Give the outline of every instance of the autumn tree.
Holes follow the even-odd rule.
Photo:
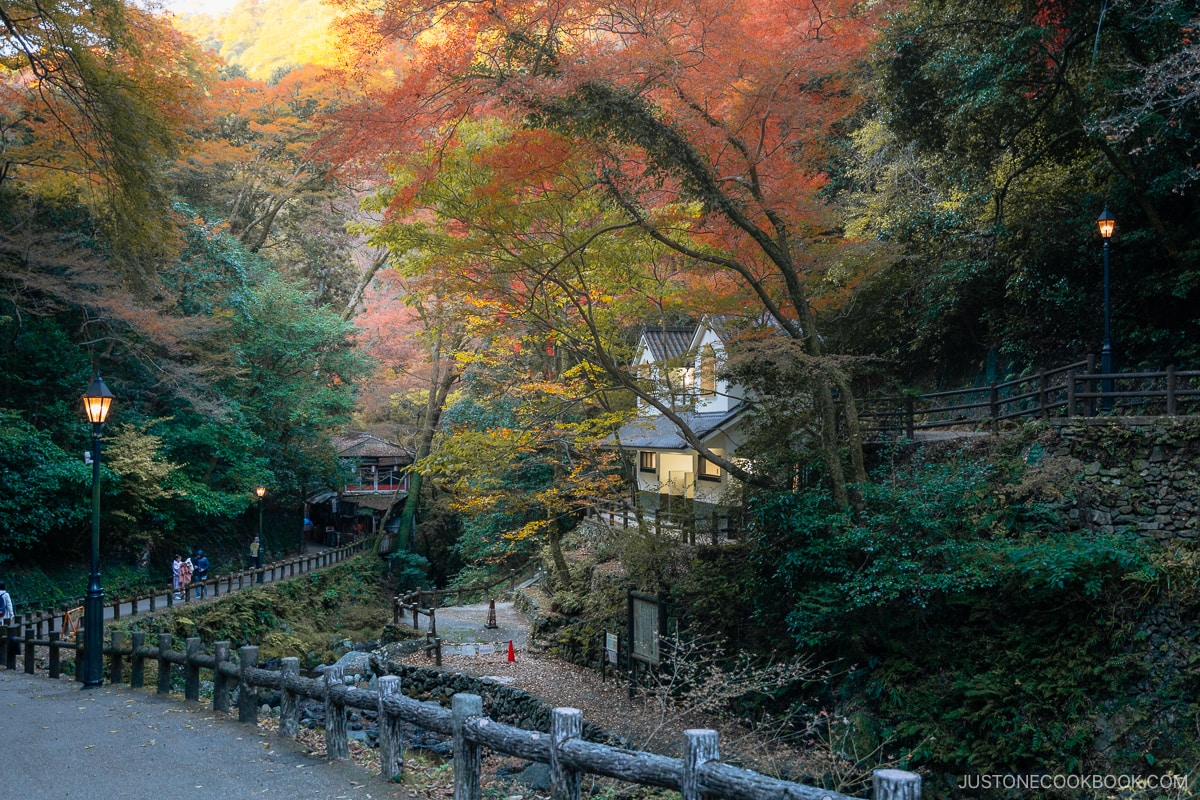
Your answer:
[[[416,548],[411,535],[416,528],[424,498],[426,469],[447,403],[461,376],[465,364],[460,358],[467,346],[467,315],[454,295],[440,290],[436,280],[425,280],[411,272],[411,262],[421,257],[414,252],[398,258],[396,267],[384,270],[367,292],[364,306],[355,321],[363,328],[358,341],[376,360],[377,368],[367,392],[385,396],[376,399],[375,419],[381,418],[403,434],[395,437],[410,448],[415,462],[409,470],[408,493],[401,510],[398,528],[411,550]],[[391,407],[389,411],[377,410],[384,405]]]
[[[494,114],[585,144],[593,178],[623,219],[687,261],[692,276],[726,272],[738,279],[783,337],[808,359],[813,377],[811,397],[821,419],[821,440],[836,498],[845,502],[847,481],[840,458],[834,395],[835,389],[848,427],[852,480],[864,477],[856,418],[847,373],[826,358],[814,316],[808,284],[819,268],[821,251],[834,236],[820,196],[825,183],[826,138],[835,123],[855,107],[856,98],[845,78],[871,36],[871,25],[886,8],[839,2],[655,5],[597,4],[557,0],[497,9],[467,2],[389,3],[376,19],[379,36],[403,39],[420,55],[395,90],[354,111],[359,124],[342,138],[342,145],[406,152],[431,133],[452,140],[462,117]],[[685,425],[683,434],[694,448],[706,450]],[[360,14],[347,24],[364,26],[369,18]],[[376,141],[367,141],[368,131],[383,132]],[[429,170],[422,179],[436,180],[437,170]]]
[[[328,165],[313,148],[322,115],[340,103],[340,84],[312,65],[289,69],[272,81],[250,79],[237,71],[223,70],[220,79],[214,80],[203,118],[193,129],[192,148],[172,169],[176,190],[205,218],[222,221],[248,250],[265,256],[292,277],[304,280],[322,303],[341,307],[355,284],[354,241],[345,230],[345,220],[353,215],[355,203],[348,188],[333,177]]]
[[[72,196],[89,206],[114,243],[113,258],[127,280],[146,289],[152,284],[155,261],[170,253],[175,242],[171,209],[160,170],[175,153],[202,90],[201,54],[163,20],[118,0],[103,0],[86,6],[55,0],[18,0],[0,6],[0,190],[18,176],[24,184],[52,197]]]

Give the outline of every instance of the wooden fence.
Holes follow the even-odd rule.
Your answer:
[[[1107,415],[1134,416],[1172,416],[1200,411],[1200,371],[1169,368],[1160,372],[1096,373],[1094,355],[1087,360],[1011,380],[980,387],[904,396],[865,398],[859,401],[859,414],[865,430],[880,433],[902,433],[912,439],[916,431],[958,427],[996,429],[1002,421],[1017,419]]]
[[[699,542],[709,542],[716,545],[736,538],[740,522],[737,518],[738,508],[726,508],[724,517],[713,510],[707,515],[701,515],[678,512],[668,512],[643,509],[641,513],[642,520],[648,529],[657,535],[676,538],[691,544]],[[638,512],[626,502],[596,498],[591,501],[587,513],[588,517],[609,527],[626,529],[639,527]]]
[[[407,723],[453,738],[454,800],[481,800],[482,748],[549,765],[553,800],[579,800],[582,775],[597,775],[636,784],[680,791],[684,800],[701,800],[706,794],[734,800],[852,800],[847,795],[773,778],[719,761],[718,734],[710,730],[685,730],[683,759],[584,741],[582,712],[572,708],[554,708],[549,733],[509,726],[483,716],[483,700],[478,694],[454,694],[449,710],[434,702],[420,702],[402,694],[399,676],[380,676],[377,692],[346,686],[341,668],[330,666],[319,680],[299,676],[299,658],[284,658],[279,671],[258,668],[258,646],[240,647],[234,660],[229,642],[215,642],[213,654],[206,654],[200,638],[187,638],[185,652],[173,650],[171,633],[158,633],[158,646],[147,646],[142,631],[131,634],[127,645],[125,633],[113,631],[111,645],[105,648],[112,683],[124,682],[125,661],[129,660],[131,688],[143,688],[147,660],[158,663],[157,693],[170,694],[173,665],[184,668],[184,700],[200,701],[201,669],[212,672],[212,704],[215,712],[230,713],[235,684],[239,723],[257,724],[260,688],[281,692],[279,736],[293,739],[299,732],[299,699],[306,698],[324,701],[326,753],[330,761],[348,759],[347,708],[378,712],[381,777],[391,782],[403,777],[401,723]],[[873,775],[873,797],[877,800],[920,800],[921,776],[896,770],[878,770]],[[46,640],[25,639],[25,672],[34,673],[33,646],[51,648],[52,678],[57,650],[65,646],[53,634]],[[7,637],[3,641],[8,669],[14,669]]]
[[[507,582],[507,593],[515,593],[517,570],[512,569],[508,575],[487,583],[466,587],[460,587],[440,590],[418,589],[393,598],[393,625],[399,625],[403,616],[411,614],[413,629],[419,630],[420,616],[426,616],[429,621],[424,644],[421,649],[434,658],[436,667],[442,666],[442,640],[437,636],[436,619],[437,608],[448,605],[445,601],[452,598],[450,605],[462,604],[463,598],[482,594],[490,599],[492,590]]]
[[[222,593],[228,594],[267,580],[273,582],[336,564],[370,547],[369,539],[361,539],[346,545],[318,553],[304,554],[253,568],[190,583],[181,600],[176,601],[171,590],[160,590],[126,598],[119,598],[105,603],[102,608],[106,618],[115,620],[144,613],[153,613],[161,607],[168,608],[176,604],[193,602],[195,589],[199,587],[205,596],[219,597]],[[25,612],[16,616],[13,625],[3,632],[6,637],[18,641],[29,635],[38,640],[57,631],[82,634],[82,626],[73,631],[78,621],[70,616],[84,603],[82,598],[56,608]],[[55,646],[59,649],[76,649],[76,641],[63,638]]]
[[[464,587],[458,587],[442,589],[418,589],[396,598],[394,603],[405,602],[424,607],[434,608],[464,604],[464,598],[476,596],[490,598],[493,590],[500,585],[507,583],[507,593],[515,592],[517,569],[510,569],[507,576],[502,576],[490,582]],[[520,569],[525,570],[528,563]]]

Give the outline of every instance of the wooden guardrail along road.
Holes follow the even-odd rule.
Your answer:
[[[229,714],[236,686],[238,721],[257,725],[260,688],[281,692],[279,736],[295,737],[299,729],[299,698],[319,700],[325,704],[325,731],[327,759],[348,759],[347,708],[376,711],[379,717],[381,778],[393,782],[404,775],[399,724],[407,723],[453,738],[455,800],[481,800],[482,748],[550,765],[552,796],[558,800],[579,800],[582,775],[596,775],[647,786],[656,786],[679,791],[685,800],[700,800],[705,794],[737,800],[851,800],[848,796],[815,787],[784,781],[720,762],[717,731],[706,730],[684,731],[684,757],[679,759],[582,740],[582,711],[560,707],[552,711],[550,731],[530,731],[485,718],[481,696],[463,693],[453,695],[450,710],[432,702],[421,702],[402,694],[398,675],[379,676],[376,692],[346,685],[341,667],[328,667],[319,680],[299,676],[299,658],[283,658],[279,671],[258,668],[258,646],[240,647],[235,658],[228,641],[215,643],[211,654],[205,652],[200,638],[187,638],[185,652],[173,650],[171,633],[159,633],[157,646],[147,646],[144,633],[113,632],[111,645],[105,648],[111,682],[123,682],[128,660],[130,686],[143,689],[146,661],[158,662],[157,693],[170,694],[174,666],[184,669],[184,700],[200,701],[201,669],[212,673],[214,711]],[[896,770],[878,770],[873,777],[873,797],[877,800],[920,800],[921,776]],[[47,644],[26,636],[26,672],[32,671],[31,647]],[[4,637],[5,661],[12,670],[10,639]]]

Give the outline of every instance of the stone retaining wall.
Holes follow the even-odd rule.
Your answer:
[[[1052,424],[1044,437],[1025,456],[1035,468],[1066,470],[1073,474],[1077,491],[1067,512],[1071,521],[1082,527],[1108,532],[1130,527],[1163,543],[1200,541],[1200,417],[1175,417],[1165,418],[1071,419]]]
[[[480,695],[483,699],[484,714],[496,721],[530,730],[550,732],[551,707],[524,691],[483,678],[472,677],[460,672],[443,671],[391,662],[385,664],[372,662],[372,671],[377,675],[400,675],[403,694],[418,700],[432,700],[448,708],[455,693],[470,693]],[[584,719],[582,736],[589,741],[625,746],[621,739]]]

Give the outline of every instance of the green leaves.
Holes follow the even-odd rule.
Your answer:
[[[0,563],[14,553],[56,545],[50,537],[86,520],[90,511],[89,493],[91,469],[83,464],[82,454],[64,452],[47,434],[40,432],[10,410],[0,410],[0,527],[5,533],[0,551]]]

